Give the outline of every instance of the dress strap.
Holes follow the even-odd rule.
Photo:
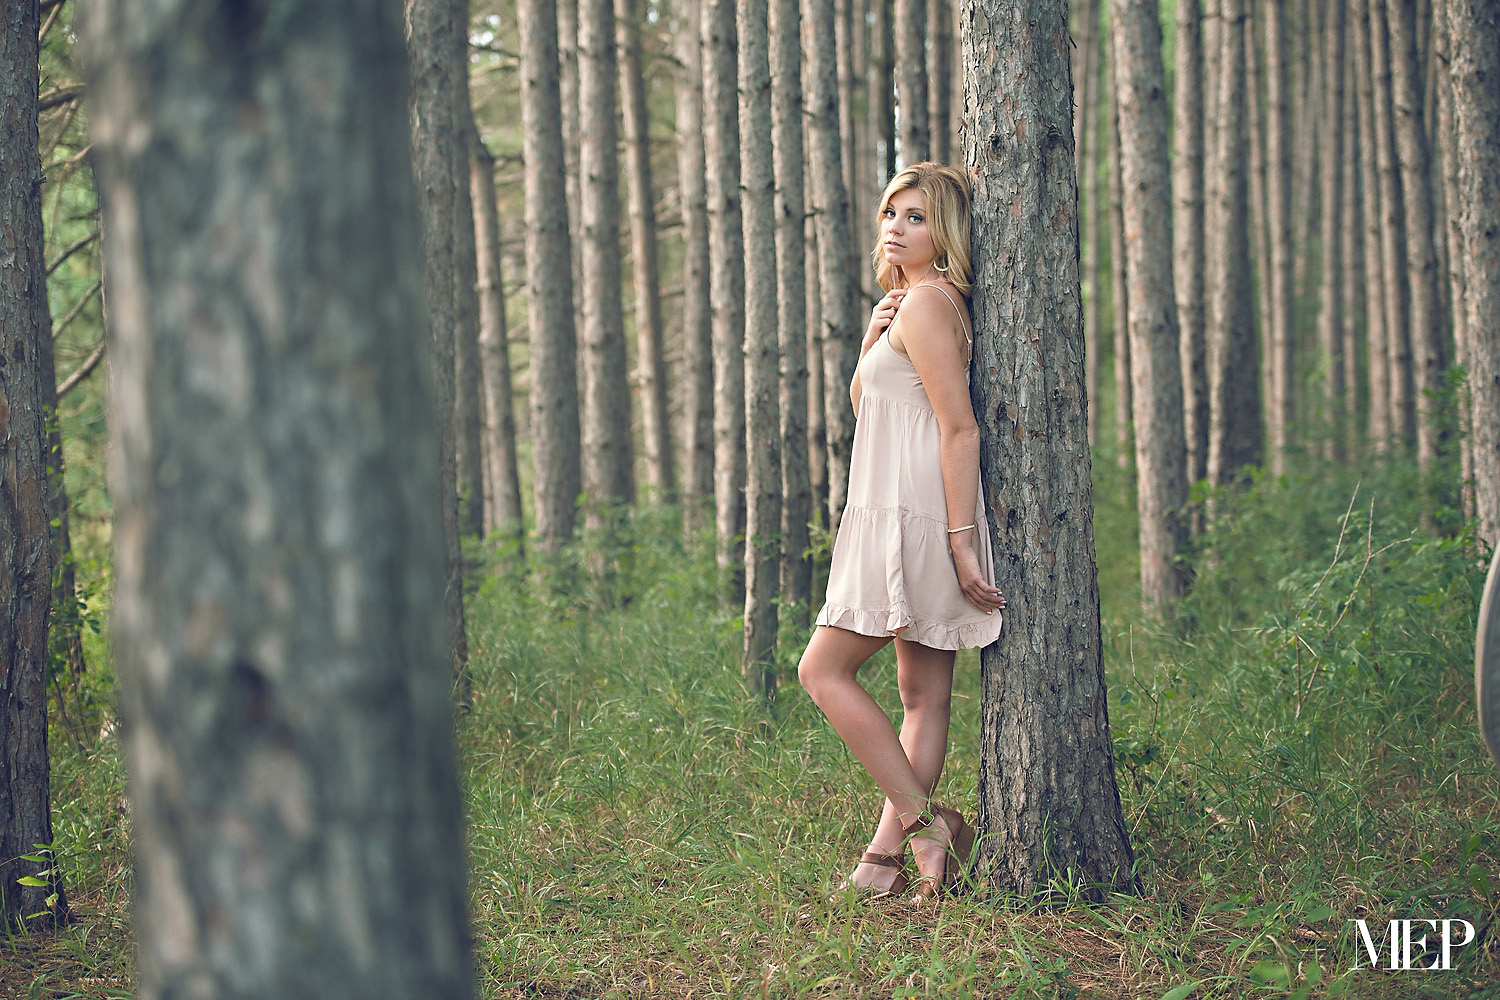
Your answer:
[[[939,285],[930,283],[925,283],[912,287],[932,287],[941,292],[952,304],[960,319],[961,325],[966,338],[966,343],[971,350],[972,348],[972,338],[966,321],[963,312],[949,293]]]

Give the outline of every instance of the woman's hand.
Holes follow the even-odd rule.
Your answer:
[[[1005,609],[1007,601],[998,587],[990,584],[981,573],[977,556],[972,544],[953,545],[953,556],[959,584],[966,597],[975,607],[988,613]]]
[[[874,306],[864,337],[862,350],[868,350],[894,319],[902,299],[906,293],[906,289],[897,288],[890,291]]]

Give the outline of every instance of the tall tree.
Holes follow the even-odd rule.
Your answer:
[[[411,68],[411,138],[413,166],[421,207],[421,247],[433,352],[443,522],[447,572],[443,606],[454,670],[464,700],[469,692],[455,436],[455,349],[459,323],[457,282],[464,269],[457,240],[459,216],[471,219],[467,180],[467,119],[460,128],[457,112],[462,99],[466,104],[467,6],[454,0],[405,0],[408,57]],[[464,179],[460,198],[458,178]]]
[[[871,210],[896,168],[895,107],[893,16],[893,0],[867,0],[870,10],[871,45],[868,89],[871,144],[876,152],[876,171],[872,179]]]
[[[953,74],[953,0],[927,0],[928,12],[927,32],[931,56],[929,63],[928,114],[930,137],[930,159],[940,163],[949,163],[952,158],[952,143],[951,104],[952,88],[946,84]]]
[[[1430,469],[1437,458],[1444,419],[1442,413],[1447,330],[1434,234],[1435,219],[1431,156],[1424,122],[1419,54],[1412,5],[1400,0],[1386,0],[1390,42],[1393,123],[1399,163],[1406,226],[1405,233],[1407,284],[1409,292],[1411,354],[1414,366],[1412,387],[1418,461],[1423,469]]]
[[[455,327],[454,420],[457,494],[459,498],[459,530],[462,537],[477,538],[483,536],[484,456],[484,402],[482,392],[482,364],[480,356],[480,310],[477,267],[477,235],[471,187],[472,157],[471,145],[476,129],[470,96],[467,3],[460,2],[455,13],[462,31],[462,47],[454,68],[454,125],[459,131],[455,137],[453,166],[456,201],[454,219],[454,307]]]
[[[1120,141],[1118,89],[1115,78],[1116,57],[1113,12],[1110,8],[1108,33],[1105,43],[1107,66],[1106,76],[1107,112],[1106,152],[1108,175],[1108,200],[1113,330],[1113,358],[1114,364],[1116,459],[1121,469],[1128,469],[1133,457],[1131,421],[1133,412],[1129,322],[1130,304],[1127,279]]]
[[[927,160],[930,154],[930,126],[928,118],[927,0],[894,0],[894,61],[898,107],[900,159],[904,166]]]
[[[1450,2],[1435,3],[1433,29],[1436,102],[1435,153],[1441,160],[1443,204],[1438,207],[1439,216],[1444,219],[1440,231],[1448,248],[1447,258],[1440,267],[1447,277],[1456,362],[1469,374],[1476,372],[1468,324],[1468,313],[1464,288],[1465,264],[1457,255],[1463,245],[1458,150],[1451,69],[1455,48],[1450,22]],[[1474,440],[1471,399],[1467,380],[1457,393],[1457,425],[1460,437],[1461,503],[1466,518],[1476,518],[1474,486]]]
[[[966,89],[976,118],[964,158],[974,182],[975,316],[975,398],[995,551],[1011,554],[996,563],[997,583],[1009,599],[1010,619],[998,642],[982,650],[983,694],[979,784],[980,867],[996,885],[1024,895],[1066,875],[1098,896],[1104,887],[1132,888],[1132,855],[1115,781],[1103,667],[1088,447],[1085,426],[1076,179],[1069,142],[1072,132],[1066,0],[975,0],[964,8]]]
[[[847,490],[854,421],[847,389],[852,378],[859,330],[856,302],[855,236],[850,221],[849,205],[840,170],[836,106],[837,98],[835,54],[831,26],[833,0],[812,0],[804,6],[804,50],[809,58],[804,77],[808,109],[808,147],[814,217],[817,224],[821,324],[820,339],[822,351],[830,529],[836,529],[843,510]]]
[[[1180,555],[1186,536],[1183,513],[1187,500],[1186,459],[1178,326],[1171,258],[1161,250],[1172,245],[1170,176],[1168,160],[1168,114],[1161,48],[1161,31],[1156,0],[1111,0],[1111,20],[1118,100],[1132,373],[1142,589],[1146,604],[1160,615],[1167,616],[1186,587]]]
[[[529,312],[530,421],[537,542],[543,555],[554,556],[574,535],[577,502],[582,486],[572,258],[560,96],[557,7],[546,0],[518,0],[517,11],[521,45],[520,58],[523,131],[526,259]]]
[[[1324,387],[1324,413],[1332,434],[1329,450],[1331,456],[1342,458],[1345,398],[1342,312],[1345,306],[1342,284],[1345,277],[1341,243],[1344,205],[1340,190],[1344,157],[1345,96],[1342,87],[1344,72],[1344,4],[1333,5],[1326,17],[1324,69],[1325,75],[1323,102],[1324,157],[1320,192],[1322,259],[1318,321],[1318,331]]]
[[[418,209],[406,120],[407,88],[398,9],[386,3],[307,2],[263,18],[240,6],[122,1],[91,6],[85,36],[98,68],[90,84],[111,269],[112,438],[117,578],[113,614],[135,857],[134,891],[140,996],[473,997],[474,987],[444,611],[445,565],[432,340],[423,331]]]
[[[1468,374],[1474,442],[1473,466],[1480,535],[1492,546],[1500,547],[1500,53],[1492,41],[1500,35],[1500,0],[1446,0],[1452,45],[1451,79],[1458,170],[1456,200],[1459,206],[1461,246],[1455,248],[1453,259],[1463,262],[1465,320],[1472,366]]]
[[[1076,168],[1080,187],[1080,212],[1083,220],[1080,247],[1082,293],[1084,304],[1086,395],[1088,406],[1088,436],[1091,446],[1098,446],[1097,423],[1102,401],[1099,389],[1100,351],[1099,333],[1101,288],[1096,279],[1095,261],[1098,253],[1095,152],[1092,141],[1096,134],[1099,68],[1099,0],[1078,0],[1073,21],[1076,44],[1073,55],[1077,110],[1074,119]]]
[[[1365,317],[1368,399],[1368,438],[1377,449],[1384,449],[1393,431],[1390,403],[1390,384],[1386,328],[1386,305],[1383,243],[1385,236],[1377,152],[1375,147],[1373,74],[1370,67],[1371,57],[1369,9],[1370,0],[1352,0],[1350,11],[1354,60],[1355,96],[1360,139],[1360,186],[1362,193],[1361,211],[1364,228],[1364,261]]]
[[[625,132],[637,351],[637,368],[647,475],[656,503],[671,500],[676,489],[669,430],[668,395],[657,249],[657,239],[646,80],[641,65],[640,23],[642,18],[639,0],[615,0]]]
[[[1255,333],[1252,321],[1250,276],[1243,262],[1249,258],[1247,178],[1245,172],[1245,0],[1222,0],[1216,97],[1218,119],[1215,164],[1206,230],[1207,281],[1211,294],[1208,333],[1210,422],[1207,476],[1216,485],[1227,485],[1241,469],[1259,460],[1262,442],[1259,382],[1248,374],[1257,371]]]
[[[736,18],[733,0],[705,0],[702,19],[704,114],[711,279],[714,406],[714,472],[719,565],[738,579],[743,560],[745,455],[744,448],[744,275],[737,95]],[[837,108],[831,105],[832,160],[835,171],[840,169]],[[833,46],[832,24],[828,23],[828,43]]]
[[[484,534],[503,533],[519,544],[524,540],[524,520],[519,473],[502,262],[500,230],[494,178],[495,160],[476,131],[471,137],[471,199],[474,205],[480,313],[479,351],[484,403]]]
[[[1366,401],[1360,374],[1365,370],[1362,331],[1365,327],[1366,292],[1363,201],[1360,167],[1362,138],[1359,128],[1356,91],[1355,42],[1349,23],[1353,18],[1353,10],[1346,10],[1343,64],[1341,68],[1342,156],[1339,196],[1342,202],[1341,212],[1340,255],[1343,264],[1341,324],[1344,400],[1338,412],[1344,420],[1340,432],[1342,453],[1356,449],[1363,433],[1361,419],[1366,412]]]
[[[690,531],[713,500],[714,488],[712,329],[710,299],[709,247],[706,183],[702,54],[702,0],[686,0],[680,7],[681,24],[674,34],[681,68],[676,78],[675,97],[679,204],[683,231],[682,367],[680,379],[683,395],[682,441],[685,514]]]
[[[804,239],[805,307],[806,316],[804,334],[808,384],[807,429],[807,444],[810,488],[812,499],[812,519],[824,525],[831,523],[831,489],[828,473],[829,453],[822,339],[822,291],[820,277],[821,260],[810,182],[804,185],[805,209]],[[811,127],[804,125],[804,145]]]
[[[1291,195],[1292,179],[1292,151],[1288,92],[1290,80],[1285,60],[1289,50],[1285,28],[1285,0],[1266,0],[1265,50],[1266,96],[1266,241],[1269,252],[1269,274],[1261,277],[1269,287],[1270,313],[1263,326],[1269,389],[1266,400],[1269,464],[1273,475],[1284,475],[1294,413],[1295,333],[1293,326],[1294,282],[1294,256]]]
[[[769,46],[772,112],[777,306],[780,364],[779,400],[781,443],[782,540],[780,574],[780,613],[793,615],[797,626],[807,628],[810,618],[812,563],[808,551],[813,510],[808,438],[807,287],[803,123],[800,38],[801,22],[799,0],[775,0],[769,11]]]
[[[585,377],[582,418],[583,472],[586,522],[597,528],[607,528],[613,519],[612,508],[634,500],[630,407],[621,293],[616,95],[615,23],[612,0],[579,0],[580,153],[581,210],[583,239],[583,336]]]
[[[568,203],[571,207],[568,217],[573,291],[579,296],[584,285],[582,254],[584,240],[580,207],[581,201],[580,157],[581,151],[579,80],[579,0],[555,0],[558,46],[561,122]],[[577,350],[575,358],[577,385],[586,386],[585,351]],[[581,296],[572,303],[575,330],[581,335],[583,327]]]
[[[46,290],[38,119],[39,6],[36,0],[23,0],[6,6],[6,30],[0,38],[0,105],[6,109],[7,127],[0,142],[0,291],[0,465],[0,557],[6,569],[0,576],[0,935],[29,925],[58,923],[67,917],[66,903],[51,866],[34,860],[37,844],[52,844],[47,718],[48,622],[52,599],[53,553],[49,530],[45,400],[55,390],[44,384],[41,344],[50,343],[51,323]]]
[[[1415,439],[1415,415],[1412,378],[1405,240],[1406,231],[1404,202],[1395,147],[1391,93],[1391,69],[1385,7],[1381,0],[1369,0],[1368,11],[1374,140],[1380,192],[1380,219],[1386,343],[1387,353],[1385,369],[1389,379],[1387,393],[1391,423],[1390,435],[1408,447]]]
[[[775,692],[776,604],[780,567],[781,442],[778,359],[778,309],[775,176],[772,152],[772,79],[770,74],[768,8],[765,3],[741,3],[737,12],[739,121],[743,188],[745,285],[744,400],[747,516],[745,554],[745,631],[742,668],[751,688],[769,697]]]
[[[1184,432],[1187,455],[1186,477],[1190,484],[1202,480],[1206,473],[1209,403],[1206,380],[1205,314],[1204,139],[1203,48],[1202,17],[1198,0],[1177,0],[1173,122],[1172,188],[1174,203],[1173,238],[1173,275],[1180,330],[1180,365],[1184,402]]]

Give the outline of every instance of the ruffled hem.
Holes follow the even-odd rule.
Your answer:
[[[997,640],[1002,629],[1003,615],[999,612],[985,616],[983,620],[967,623],[943,622],[913,618],[905,606],[900,604],[890,609],[874,611],[830,603],[825,604],[816,618],[816,625],[841,628],[858,634],[877,637],[894,636],[936,649],[954,650],[983,647]]]

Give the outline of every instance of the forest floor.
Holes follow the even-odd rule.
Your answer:
[[[1252,997],[1500,997],[1500,779],[1476,731],[1470,663],[1485,554],[1464,534],[1447,532],[1407,473],[1392,468],[1355,483],[1325,469],[1218,499],[1215,530],[1194,553],[1195,589],[1172,624],[1150,623],[1138,615],[1129,492],[1103,462],[1096,494],[1110,714],[1122,801],[1142,891],[1089,904],[1078,887],[1061,884],[1034,898],[1011,897],[982,883],[931,910],[827,897],[858,854],[876,816],[878,794],[794,680],[806,628],[783,625],[779,696],[770,706],[746,695],[738,674],[739,617],[718,600],[710,545],[685,546],[669,515],[640,511],[616,547],[591,546],[577,564],[613,566],[607,581],[579,570],[565,597],[542,598],[497,556],[469,601],[476,703],[460,725],[480,994],[488,1000],[547,998],[1017,997],[1175,1000]],[[82,738],[60,726],[54,737],[57,851],[78,919],[61,933],[0,940],[0,998],[129,997],[127,817],[113,732]],[[1369,970],[1352,920],[1363,919],[1382,949],[1389,919],[1468,919],[1480,940],[1455,950],[1451,971],[1416,971],[1442,956],[1418,947],[1410,971]],[[980,670],[974,651],[959,659],[950,764],[937,798],[972,813],[976,802]],[[899,710],[889,649],[866,669],[866,684],[888,710]]]

